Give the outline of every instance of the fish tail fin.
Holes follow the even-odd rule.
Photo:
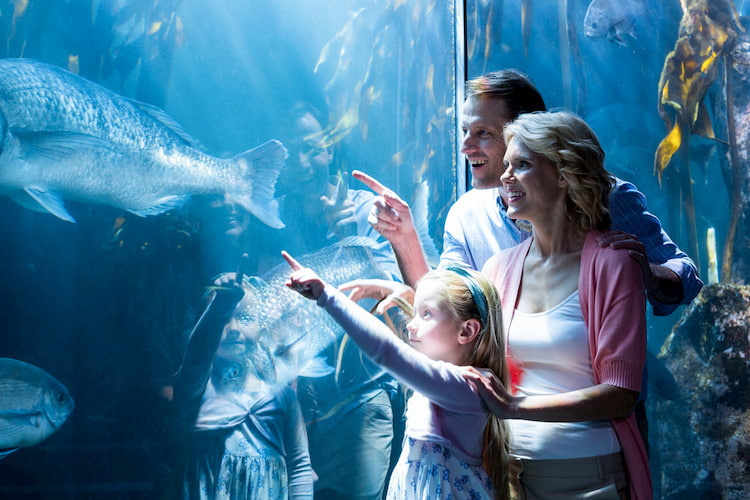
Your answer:
[[[244,182],[232,186],[227,192],[230,197],[270,227],[277,228],[285,227],[279,216],[279,207],[274,197],[275,187],[280,171],[288,154],[286,149],[279,141],[271,140],[255,148],[235,156],[232,160],[238,167]]]

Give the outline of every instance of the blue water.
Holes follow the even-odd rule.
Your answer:
[[[657,85],[664,57],[673,46],[681,13],[678,3],[648,2],[649,17],[636,23],[636,36],[624,45],[583,36],[583,20],[588,1],[568,1],[568,15],[561,20],[556,2],[532,2],[529,45],[524,48],[520,1],[486,2],[455,2],[360,0],[280,0],[271,2],[228,0],[201,2],[130,0],[31,0],[27,3],[1,0],[0,13],[0,57],[28,57],[67,68],[116,92],[163,108],[210,154],[226,158],[273,138],[284,139],[290,135],[285,114],[295,101],[307,101],[326,114],[335,154],[331,172],[363,169],[410,201],[419,181],[429,182],[429,232],[439,249],[447,207],[457,198],[456,180],[465,173],[456,152],[455,95],[464,82],[455,80],[464,70],[467,79],[497,68],[516,67],[530,74],[551,108],[568,107],[585,117],[597,132],[608,154],[608,169],[635,184],[648,196],[649,206],[682,249],[700,248],[696,260],[704,275],[707,268],[705,230],[715,227],[720,249],[726,235],[729,201],[717,149],[702,166],[695,161],[691,170],[697,217],[697,242],[692,239],[680,200],[653,176],[653,152],[667,130],[657,113]],[[0,462],[0,496],[7,498],[152,498],[167,481],[163,443],[167,406],[160,396],[158,378],[176,366],[191,311],[208,279],[207,252],[189,207],[144,219],[111,207],[70,202],[67,206],[78,221],[75,225],[22,207],[0,196],[0,258],[4,277],[0,283],[0,356],[21,359],[46,369],[66,385],[77,403],[72,418],[46,442],[17,452]],[[679,312],[665,318],[649,317],[649,348],[656,353],[679,317]],[[463,19],[472,49],[457,50],[456,18]],[[254,225],[253,250],[265,251],[268,227]],[[693,138],[695,152],[715,144]],[[572,35],[561,45],[559,29],[564,24]],[[736,2],[741,14],[750,14],[748,2]],[[272,265],[258,263],[257,275]],[[666,178],[680,175],[672,166]],[[352,179],[350,188],[365,189]],[[455,60],[464,51],[467,61]]]

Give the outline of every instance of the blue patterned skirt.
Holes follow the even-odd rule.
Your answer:
[[[387,500],[493,500],[493,491],[489,476],[481,465],[471,465],[458,460],[448,448],[439,444],[407,438],[400,459],[393,472],[388,489]]]

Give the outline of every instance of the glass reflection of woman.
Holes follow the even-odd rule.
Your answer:
[[[185,440],[182,468],[182,499],[312,500],[312,477],[306,433],[296,394],[288,384],[267,385],[255,370],[259,360],[269,355],[260,351],[258,322],[254,320],[261,307],[248,280],[234,281],[236,275],[232,273],[218,278],[208,304],[192,331],[182,365],[175,378],[175,402],[180,406],[182,422],[191,427],[190,439]]]
[[[646,346],[645,296],[640,268],[627,252],[598,246],[595,236],[610,226],[606,199],[614,179],[603,167],[604,154],[593,131],[577,116],[565,112],[524,114],[504,128],[507,150],[503,159],[507,167],[501,179],[508,196],[508,216],[532,222],[532,238],[493,257],[482,269],[500,291],[509,356],[519,365],[520,378],[515,388],[505,388],[498,378],[475,372],[473,376],[491,411],[511,424],[511,472],[516,498],[652,499],[647,455],[632,412],[641,388]]]

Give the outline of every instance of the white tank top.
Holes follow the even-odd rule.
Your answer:
[[[510,355],[522,365],[523,370],[516,394],[532,396],[567,392],[595,385],[589,350],[588,337],[580,306],[578,290],[561,303],[546,312],[532,314],[515,311],[509,330],[508,341]],[[609,420],[570,423],[560,422],[541,422],[526,420],[508,420],[510,427],[511,454],[518,458],[533,459],[559,459],[588,457],[618,452],[621,448],[613,428]]]

